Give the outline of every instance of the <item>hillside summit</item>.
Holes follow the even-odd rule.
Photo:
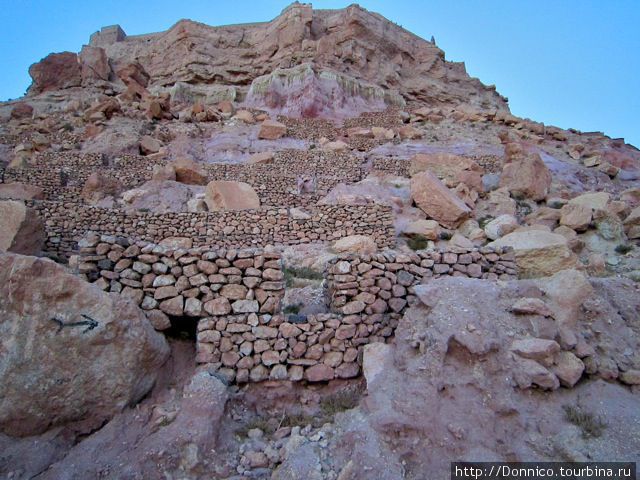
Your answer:
[[[2,479],[216,479],[329,480],[449,478],[451,461],[640,461],[640,381],[640,151],[599,132],[567,130],[511,115],[506,97],[467,74],[464,63],[449,62],[433,38],[427,41],[357,4],[338,10],[320,10],[295,2],[269,22],[214,27],[183,19],[164,32],[129,36],[117,25],[100,28],[78,52],[52,53],[28,69],[33,81],[25,97],[0,104],[0,473]]]

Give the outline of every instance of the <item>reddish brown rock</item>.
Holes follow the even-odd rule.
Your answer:
[[[111,69],[108,58],[103,48],[86,45],[84,45],[78,57],[81,67],[82,85],[89,85],[98,81],[109,81],[111,73]]]
[[[412,158],[409,173],[412,176],[419,172],[428,171],[432,173],[436,176],[448,187],[454,187],[462,182],[478,190],[482,190],[481,169],[476,162],[469,158],[457,155],[446,153],[435,153],[433,154],[417,154]]]
[[[187,157],[179,157],[173,164],[173,168],[175,172],[175,178],[177,182],[193,185],[207,185],[207,175],[204,169],[192,159]]]
[[[271,140],[276,140],[285,136],[287,131],[287,127],[283,124],[279,122],[272,120],[265,120],[261,125],[257,138]]]
[[[470,215],[471,211],[467,205],[454,194],[433,174],[427,171],[418,173],[411,178],[411,197],[418,207],[431,218],[447,228],[455,228]]]
[[[82,81],[81,70],[77,55],[71,52],[63,52],[61,53],[51,53],[39,62],[32,65],[29,69],[29,73],[32,78],[32,85],[29,87],[28,94],[33,95],[53,90],[58,90],[73,87],[80,86]]]
[[[25,102],[19,102],[13,107],[11,111],[10,118],[18,120],[27,119],[31,118],[33,115],[33,107],[29,104]]]
[[[43,247],[45,239],[44,224],[37,212],[27,207],[23,202],[15,201],[0,201],[0,252],[7,251],[29,255],[34,255],[39,254]]]
[[[108,294],[78,277],[68,274],[63,267],[49,260],[4,253],[0,258],[0,348],[5,353],[3,362],[8,362],[0,375],[0,431],[13,436],[38,434],[52,427],[80,420],[98,427],[115,414],[141,399],[153,385],[159,368],[167,358],[169,349],[162,335],[156,333],[142,311],[130,301],[115,294]],[[32,342],[24,342],[21,338],[38,338]]]
[[[306,369],[304,373],[304,377],[307,381],[312,382],[317,382],[328,381],[333,379],[335,374],[334,369],[324,364],[317,364]]]
[[[549,191],[552,179],[550,171],[538,154],[527,154],[509,163],[504,166],[500,180],[500,187],[506,187],[511,193],[519,194],[536,201],[543,200]]]

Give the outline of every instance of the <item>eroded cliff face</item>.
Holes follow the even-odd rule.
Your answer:
[[[468,106],[478,110],[508,110],[506,98],[467,74],[463,64],[447,62],[443,51],[433,44],[414,35],[382,17],[355,5],[339,10],[313,10],[311,5],[294,3],[271,22],[214,27],[183,19],[164,32],[128,37],[117,27],[107,27],[91,37],[91,47],[103,49],[113,70],[137,61],[150,76],[149,90],[158,93],[171,92],[175,101],[177,88],[183,98],[244,100],[248,95],[251,106],[264,107],[294,116],[345,116],[347,111],[355,115],[363,111],[381,110],[389,106],[415,102],[430,106]],[[92,71],[85,58],[79,56],[76,78],[62,82],[49,75],[34,75],[30,94],[65,88],[87,82],[87,76],[81,78],[81,70]],[[31,68],[37,72],[46,70],[52,59],[45,59]],[[97,86],[108,87],[103,73],[94,82]],[[326,104],[338,105],[337,113],[324,108]]]

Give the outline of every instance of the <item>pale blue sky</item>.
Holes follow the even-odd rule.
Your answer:
[[[508,97],[513,114],[566,128],[572,127],[585,131],[600,130],[613,137],[622,137],[640,148],[640,0],[397,0],[393,1],[361,0],[360,5],[384,16],[426,39],[433,35],[449,60],[464,61],[470,74],[479,78],[486,84],[496,84],[499,92]],[[30,82],[27,71],[30,64],[55,51],[79,51],[91,34],[102,26],[119,23],[128,34],[140,34],[164,30],[183,17],[213,25],[271,20],[290,2],[271,0],[214,1],[210,0],[101,1],[83,0],[0,0],[0,68],[2,72],[0,99],[16,98],[23,95]],[[349,4],[343,1],[324,0],[313,2],[314,8],[340,8]]]

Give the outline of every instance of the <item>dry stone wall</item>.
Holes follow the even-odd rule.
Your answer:
[[[77,250],[77,241],[88,232],[117,236],[156,243],[170,237],[190,237],[195,247],[204,245],[221,248],[259,247],[269,245],[290,245],[332,241],[351,235],[367,235],[372,237],[380,248],[393,245],[395,240],[391,208],[383,205],[349,206],[318,206],[309,211],[309,219],[296,219],[287,208],[265,208],[254,210],[219,212],[194,212],[157,214],[146,212],[105,209],[76,203],[37,201],[29,201],[29,205],[37,210],[44,219],[47,237],[46,251],[62,256],[68,256]]]
[[[373,159],[372,164],[372,169],[403,177],[410,177],[410,173],[411,160],[394,157],[378,157]],[[477,163],[482,168],[485,173],[497,173],[501,171],[503,160],[501,157],[493,155],[484,155],[480,156],[467,156]]]
[[[159,317],[167,315],[174,317],[201,317],[211,315],[247,314],[251,313],[264,315],[278,313],[285,286],[279,253],[252,249],[215,249],[210,247],[192,248],[172,248],[145,242],[130,243],[126,238],[107,235],[89,234],[79,242],[78,272],[104,291],[119,293],[133,299],[156,323]]]
[[[71,152],[59,153],[46,152],[36,156],[32,164],[27,167],[6,170],[4,177],[4,183],[19,182],[42,187],[47,200],[81,202],[80,194],[87,179],[93,172],[100,172],[111,178],[115,179],[126,188],[133,188],[151,179],[154,166],[161,162],[136,155],[125,155],[112,159],[100,154],[80,154]]]
[[[274,160],[268,164],[203,164],[209,180],[229,180],[246,182],[254,187],[263,206],[306,207],[314,205],[339,183],[353,183],[362,179],[365,173],[358,158],[344,154],[329,152],[312,152],[296,150],[287,150],[276,154]],[[32,164],[23,168],[7,170],[2,177],[4,182],[20,182],[42,187],[46,200],[84,203],[79,195],[87,179],[93,172],[99,172],[118,181],[125,189],[134,188],[151,179],[154,167],[165,165],[165,161],[137,155],[124,155],[111,159],[101,154],[81,154],[73,152],[55,153],[46,152],[38,155]],[[316,181],[316,191],[301,194],[297,192],[297,178],[302,175],[313,177]]]
[[[412,287],[444,275],[480,278],[491,280],[517,278],[517,270],[514,253],[508,249],[483,247],[479,249],[422,250],[408,254],[400,253],[390,250],[371,255],[342,254],[332,261],[328,267],[327,280],[329,300],[332,310],[347,315],[373,316],[378,317],[385,314],[400,315],[408,304],[414,300]]]
[[[197,337],[197,362],[216,369],[231,381],[241,383],[271,380],[309,381],[313,382],[352,378],[360,374],[362,360],[361,347],[370,342],[385,342],[392,334],[398,323],[386,316],[375,321],[371,318],[361,321],[361,317],[323,314],[305,316],[276,314],[272,316],[252,313],[231,316],[205,318],[199,321]]]
[[[297,150],[287,150],[276,154],[272,162],[267,164],[208,164],[204,166],[210,180],[229,180],[245,182],[253,186],[263,206],[308,207],[314,205],[339,183],[353,183],[361,180],[366,175],[359,159],[348,155],[329,152],[308,152]],[[297,193],[297,181],[300,176],[313,177],[316,181],[316,191],[301,194]]]
[[[280,309],[285,287],[280,253],[256,249],[171,248],[144,242],[131,243],[122,237],[90,234],[81,240],[77,271],[101,289],[129,297],[144,310],[154,326],[162,330],[189,317],[197,318],[197,362],[217,371],[229,380],[239,383],[281,380],[318,382],[341,378],[353,378],[360,374],[362,360],[361,347],[370,342],[384,342],[393,335],[398,320],[386,315],[373,316],[322,314],[306,316],[281,314]]]

